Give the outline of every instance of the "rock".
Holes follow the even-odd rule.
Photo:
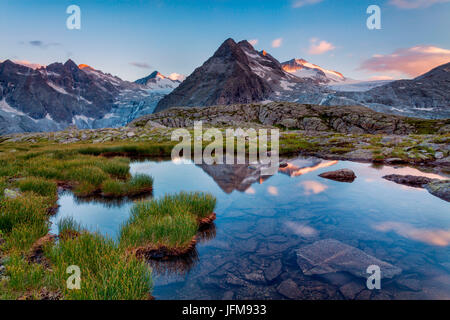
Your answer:
[[[355,174],[352,170],[348,169],[340,169],[340,170],[325,172],[319,175],[320,177],[337,181],[342,182],[347,182],[351,183],[352,182],[356,179],[356,175]]]
[[[145,127],[150,128],[167,128],[167,127],[155,121],[153,121],[149,120],[145,125]]]
[[[134,137],[136,135],[135,132],[132,131],[127,133],[127,137]]]
[[[410,278],[404,278],[396,280],[396,283],[402,288],[413,291],[420,291],[422,290],[422,286],[420,281],[418,279]]]
[[[297,120],[288,118],[284,119],[283,119],[280,124],[285,127],[288,128],[294,128],[298,127],[298,125]]]
[[[279,165],[280,168],[284,168],[288,166],[288,163],[284,162],[281,162]]]
[[[403,139],[401,137],[395,136],[385,136],[379,141],[383,144],[397,144],[402,143]]]
[[[361,291],[365,289],[365,288],[362,284],[355,282],[351,282],[344,285],[339,288],[340,291],[346,299],[355,299],[355,298]]]
[[[434,156],[436,159],[440,159],[444,158],[444,153],[442,152],[436,152],[434,155]]]
[[[232,300],[234,297],[234,292],[232,291],[226,291],[223,296],[222,300]]]
[[[356,300],[370,300],[372,292],[371,290],[364,290],[361,292],[356,296]]]
[[[291,279],[286,279],[288,280],[284,280],[277,288],[277,291],[282,295],[290,299],[301,299],[302,297],[302,293],[295,282]]]
[[[248,273],[244,275],[244,278],[249,281],[259,283],[265,283],[265,278],[262,270],[255,270],[254,272]]]
[[[391,164],[402,164],[407,162],[403,159],[399,158],[389,158],[385,160],[386,163]]]
[[[376,265],[381,268],[381,278],[392,278],[402,272],[401,269],[367,254],[361,250],[343,243],[334,239],[327,239],[318,241],[297,250],[297,262],[304,274],[308,275],[333,273],[334,272],[347,272],[359,277],[365,278],[369,275],[366,271],[370,265]]]
[[[351,160],[371,161],[373,160],[373,153],[371,150],[367,149],[356,149],[345,154],[345,157]]]
[[[432,179],[427,177],[421,176],[406,175],[390,174],[392,175],[388,175],[381,177],[384,179],[400,184],[409,186],[422,188],[427,184],[434,181],[437,181],[437,179]]]
[[[15,199],[21,196],[21,193],[19,191],[8,189],[4,189],[4,197],[7,198],[11,199]]]
[[[450,156],[447,156],[447,157],[439,159],[438,159],[433,163],[438,166],[450,167]]]
[[[281,260],[274,260],[276,261],[272,261],[269,265],[268,268],[264,269],[264,275],[267,281],[272,281],[276,278],[281,274],[282,265]]]
[[[425,187],[431,194],[444,200],[448,202],[450,202],[450,180],[437,180],[439,181],[434,181],[426,185]]]

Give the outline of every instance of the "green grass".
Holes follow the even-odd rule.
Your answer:
[[[114,241],[97,234],[83,232],[78,237],[71,239],[64,239],[54,246],[47,248],[45,252],[52,264],[54,276],[66,299],[85,300],[126,300],[131,299],[135,300],[148,298],[152,287],[151,280],[151,271],[145,262],[127,254],[118,248]],[[70,290],[65,286],[68,275],[65,270],[71,265],[79,266],[81,273],[81,290]]]
[[[74,232],[78,233],[82,231],[83,229],[82,225],[77,222],[73,217],[67,217],[60,219],[57,223],[58,229],[58,233],[61,234],[68,232]]]
[[[9,281],[0,284],[0,296],[4,299],[17,299],[24,296],[26,294],[30,296],[34,299],[39,299],[39,292],[44,286],[48,289],[56,289],[56,282],[52,279],[52,275],[47,271],[43,265],[35,263],[30,263],[21,255],[15,253],[10,255],[5,264],[6,268],[6,274],[9,278]]]
[[[48,233],[49,228],[48,223],[45,219],[38,219],[31,223],[18,223],[14,225],[9,233],[5,237],[5,241],[6,243],[4,247],[5,251],[27,252],[32,246],[36,240],[44,236]]]
[[[22,180],[18,181],[18,187],[22,192],[31,191],[39,195],[44,196],[56,196],[57,188],[56,184],[54,182],[50,181],[40,178],[33,177],[29,177]]]
[[[143,156],[170,155],[173,147],[177,143],[170,142],[165,143],[156,143],[150,144],[146,143],[134,144],[129,144],[110,146],[105,146],[85,147],[79,148],[78,153],[85,155],[96,155],[109,154],[135,156]]]
[[[141,246],[149,246],[155,248],[163,246],[170,249],[185,249],[190,245],[198,230],[199,226],[198,220],[212,213],[216,204],[216,200],[212,195],[204,193],[187,193],[183,192],[175,195],[168,195],[156,200],[138,202],[132,207],[130,219],[122,227],[120,231],[120,243],[122,247],[133,248]]]
[[[45,213],[48,207],[48,203],[46,198],[32,194],[27,194],[15,199],[2,199],[0,202],[0,230],[5,233],[9,232],[17,225],[21,224],[34,225],[47,222],[47,218]]]
[[[128,181],[112,180],[111,179],[106,181],[102,184],[102,191],[104,196],[110,197],[133,196],[147,192],[151,191],[153,186],[153,179],[151,176],[143,174],[137,174]]]

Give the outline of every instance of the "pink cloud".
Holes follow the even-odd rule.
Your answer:
[[[278,38],[272,41],[272,46],[273,48],[277,48],[281,46],[282,44],[283,39],[282,38]]]
[[[296,0],[298,1],[294,1],[292,6],[294,7],[292,8],[299,8],[307,5],[311,5],[319,3],[323,1],[324,0]]]
[[[404,49],[399,49],[388,55],[382,55],[378,54],[373,56],[362,63],[359,69],[375,72],[398,72],[413,77],[420,75],[428,71],[437,66],[450,62],[450,50],[445,49],[433,46],[427,46],[422,45]]]
[[[373,76],[369,78],[370,81],[385,80],[394,80],[394,77],[385,75],[376,75],[378,76]]]
[[[314,181],[304,181],[300,183],[303,186],[305,195],[318,194],[325,191],[325,190],[329,187],[321,183]]]
[[[391,221],[387,221],[373,226],[374,229],[382,232],[386,232],[393,231],[403,237],[426,243],[431,245],[442,246],[446,246],[450,245],[450,229],[430,229],[424,228],[420,229],[406,223],[395,222]]]
[[[311,43],[309,48],[308,53],[314,55],[319,55],[335,49],[335,46],[331,43],[324,40],[320,41],[316,38],[312,38],[309,43]]]
[[[277,196],[278,194],[278,188],[273,186],[269,186],[267,189],[268,193],[274,196]]]
[[[14,60],[13,62],[17,64],[19,64],[33,69],[37,69],[43,67],[45,66],[37,63],[33,63],[29,61],[25,60]]]
[[[434,4],[450,2],[450,0],[390,0],[390,4],[402,9],[414,9],[428,7]]]
[[[258,43],[259,42],[258,39],[253,39],[248,41],[252,46],[256,46]]]

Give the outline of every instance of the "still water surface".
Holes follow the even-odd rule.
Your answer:
[[[450,299],[450,204],[421,189],[408,187],[382,179],[383,174],[403,174],[424,175],[436,178],[446,178],[435,174],[427,174],[413,168],[375,167],[371,164],[300,157],[289,161],[287,166],[271,177],[259,177],[255,169],[244,165],[197,166],[191,163],[177,164],[171,161],[134,161],[131,166],[131,173],[145,173],[154,176],[154,197],[181,191],[205,191],[214,194],[217,198],[215,226],[202,232],[196,252],[184,260],[152,263],[154,270],[154,296],[158,299],[342,299],[346,298],[369,299]],[[370,291],[365,288],[366,279],[355,277],[346,272],[307,276],[303,274],[296,260],[296,249],[323,239],[335,239],[402,269],[402,273],[393,279],[383,279],[381,290]],[[60,210],[52,219],[52,232],[57,233],[56,221],[63,217],[71,216],[91,230],[117,238],[120,225],[128,218],[132,200],[126,199],[121,201],[81,200],[68,193],[62,193],[59,200]],[[353,183],[344,183],[323,179],[317,174],[342,168],[352,169],[358,177]]]

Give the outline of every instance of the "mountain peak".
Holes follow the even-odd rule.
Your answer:
[[[247,40],[243,40],[237,43],[237,45],[241,47],[244,47],[254,50],[254,48]]]
[[[347,79],[339,72],[331,70],[326,69],[319,66],[311,63],[304,59],[300,58],[300,59],[295,58],[288,61],[282,63],[283,70],[284,70],[301,78],[310,78],[318,81],[323,83],[334,82],[341,82]]]
[[[64,63],[64,67],[71,69],[78,69],[78,66],[77,65],[73,60],[69,59]]]
[[[155,71],[151,73],[148,77],[148,79],[153,79],[157,78],[164,79],[167,78],[159,72],[155,70]]]
[[[244,40],[237,43],[230,37],[221,44],[212,57],[190,75],[171,93],[165,96],[157,105],[155,112],[176,106],[190,107],[195,106],[206,106],[222,104],[249,103],[266,100],[272,93],[287,89],[292,91],[291,87],[302,81],[298,78],[291,75],[283,70],[281,64],[269,54],[256,51],[248,41]],[[291,84],[290,88],[287,83]]]

